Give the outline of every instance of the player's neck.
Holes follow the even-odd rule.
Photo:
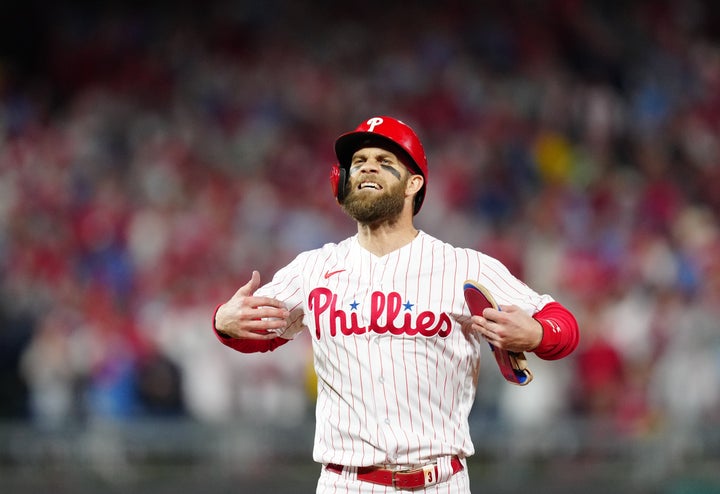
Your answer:
[[[359,243],[362,247],[378,257],[384,256],[406,245],[414,240],[419,233],[411,221],[400,222],[372,224],[358,224],[358,239]]]

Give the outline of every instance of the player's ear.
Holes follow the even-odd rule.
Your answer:
[[[406,188],[406,194],[410,195],[414,194],[421,190],[424,184],[424,179],[422,175],[417,174],[415,175],[411,175],[408,180]]]

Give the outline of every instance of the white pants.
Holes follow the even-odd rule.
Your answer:
[[[462,460],[465,468],[450,477],[448,481],[427,487],[408,490],[389,487],[355,479],[348,475],[339,474],[322,468],[317,487],[316,494],[471,494],[466,462]]]

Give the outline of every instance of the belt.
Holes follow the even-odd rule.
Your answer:
[[[437,463],[432,463],[420,468],[409,470],[392,470],[373,466],[357,467],[357,479],[363,481],[393,487],[400,489],[412,489],[434,485],[438,482],[438,470]],[[457,456],[453,456],[451,460],[451,464],[453,475],[463,469],[463,465]],[[336,464],[327,464],[326,469],[337,474],[342,474],[345,466]]]

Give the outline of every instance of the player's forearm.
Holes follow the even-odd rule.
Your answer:
[[[551,302],[538,311],[533,317],[540,322],[543,328],[543,338],[539,345],[533,351],[537,356],[545,360],[556,360],[564,357],[568,355],[577,347],[579,340],[579,330],[577,322],[575,318],[570,311],[560,304],[556,302]]]

